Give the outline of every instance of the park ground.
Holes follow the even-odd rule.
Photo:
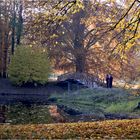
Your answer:
[[[134,120],[119,120],[107,121],[93,122],[75,123],[47,124],[42,124],[34,125],[30,124],[26,125],[1,125],[0,128],[0,138],[3,139],[140,139],[140,122],[139,118]]]
[[[9,94],[13,95],[10,98],[14,95],[14,99],[19,100],[24,99],[32,100],[40,99],[38,110],[33,106],[31,109],[35,114],[30,115],[26,112],[29,111],[23,106],[19,105],[14,108],[14,112],[16,110],[18,111],[17,115],[10,114],[12,119],[13,123],[9,123],[0,125],[0,138],[3,139],[11,138],[15,139],[24,138],[22,139],[45,138],[57,139],[64,138],[64,139],[71,138],[140,138],[140,119],[140,110],[138,105],[140,101],[139,90],[118,88],[107,89],[105,88],[97,88],[93,89],[85,88],[81,88],[80,90],[74,89],[69,93],[67,92],[67,88],[59,86],[56,83],[52,82],[43,87],[16,87],[11,85],[9,81],[5,79],[1,79],[1,83],[0,85],[1,91],[0,95],[8,98]],[[65,119],[62,123],[57,122],[50,119],[45,111],[47,112],[45,102],[49,103],[49,104],[58,106],[60,115]],[[35,119],[32,118],[30,119],[26,119],[33,115]],[[42,100],[44,104],[40,104]],[[21,120],[25,120],[22,123]],[[31,120],[32,119],[32,122],[28,122]],[[10,99],[7,100],[10,101]],[[41,117],[35,117],[40,116]]]

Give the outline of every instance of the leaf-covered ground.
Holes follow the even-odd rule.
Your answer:
[[[53,124],[49,124],[29,125],[0,125],[0,139],[59,139],[78,138],[88,138],[101,139],[105,138],[108,139],[112,138],[121,139],[140,139],[140,119],[137,119],[133,120],[119,120],[109,121],[95,122],[77,123]]]

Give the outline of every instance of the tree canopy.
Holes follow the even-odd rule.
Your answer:
[[[10,59],[10,55],[14,53],[15,46],[21,44],[19,43],[35,46],[42,47],[46,47],[48,51],[49,56],[52,61],[54,69],[59,70],[63,70],[68,72],[73,71],[93,73],[103,75],[108,72],[111,72],[118,76],[126,75],[130,77],[135,77],[131,73],[136,67],[136,61],[139,50],[140,26],[139,28],[140,16],[140,0],[125,0],[121,1],[113,0],[91,0],[87,1],[81,0],[60,0],[58,1],[54,0],[42,1],[34,0],[30,1],[22,0],[2,0],[0,4],[0,25],[1,23],[0,30],[1,41],[0,46],[0,72],[2,76],[6,76],[7,66]],[[131,56],[131,60],[129,59]]]

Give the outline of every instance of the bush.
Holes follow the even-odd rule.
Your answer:
[[[8,71],[8,75],[13,84],[18,85],[23,85],[29,83],[44,84],[47,82],[50,71],[50,66],[48,58],[46,53],[40,48],[34,48],[22,46],[20,46],[15,50],[15,54],[11,57],[11,63],[9,64]]]

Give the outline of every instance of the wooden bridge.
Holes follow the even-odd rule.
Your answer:
[[[103,80],[102,80],[98,77],[94,75],[86,73],[81,73],[75,72],[77,73],[67,73],[59,76],[57,80],[60,82],[67,81],[74,81],[80,84],[82,84],[87,87],[90,88],[103,87],[105,84]]]

